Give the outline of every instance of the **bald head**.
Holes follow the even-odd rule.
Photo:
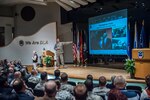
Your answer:
[[[74,88],[74,92],[76,100],[86,100],[87,94],[87,89],[85,85],[83,84],[79,84]]]
[[[14,73],[14,77],[17,78],[21,78],[21,73],[22,72],[18,71]]]
[[[14,69],[10,67],[9,66],[9,71],[10,73],[14,73]]]
[[[56,81],[48,81],[47,83],[46,81],[45,87],[45,91],[48,96],[52,97],[56,95],[56,86],[57,86],[55,82]]]
[[[126,84],[126,82],[124,78],[122,77],[124,76],[116,76],[114,80],[114,84],[116,88],[121,89],[125,88]]]

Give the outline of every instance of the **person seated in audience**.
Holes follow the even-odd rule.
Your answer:
[[[61,78],[61,85],[60,90],[65,90],[71,93],[72,95],[73,93],[73,91],[74,87],[72,85],[68,84],[68,75],[66,73],[62,73]]]
[[[34,89],[41,90],[45,91],[44,90],[44,86],[47,81],[47,72],[42,72],[40,78],[41,76],[41,81],[36,85]]]
[[[75,100],[103,100],[101,97],[96,95],[92,94],[88,96],[87,89],[85,85],[83,84],[79,84],[74,88],[74,92]]]
[[[57,100],[55,98],[57,91],[57,86],[55,82],[56,81],[49,80],[51,81],[46,82],[45,85],[45,95],[42,97],[37,98],[36,100]],[[63,100],[62,98],[61,100]]]
[[[107,98],[106,94],[111,90],[107,88],[106,85],[107,81],[105,77],[104,76],[100,76],[99,81],[99,87],[95,87],[92,92],[93,94],[103,97],[104,99],[108,99]]]
[[[119,90],[122,94],[124,94],[128,99],[129,100],[139,100],[139,96],[135,91],[127,90],[125,89],[126,85],[126,83],[125,79],[121,76],[116,76],[114,80],[114,83],[115,87],[116,88],[112,89],[111,89],[110,93],[112,91],[116,91],[116,90],[113,90],[116,89],[118,90],[117,91]],[[115,95],[119,95],[117,94],[112,94]],[[108,95],[109,97],[109,92]],[[119,93],[117,92],[115,92],[117,93]]]
[[[60,80],[60,69],[59,71],[58,69],[54,71],[55,80]]]
[[[57,91],[59,91],[61,86],[60,80],[55,80],[55,82],[57,86]]]
[[[8,80],[9,85],[14,78],[14,69],[13,68],[9,68],[8,79]]]
[[[87,95],[88,95],[87,99],[90,100],[103,100],[100,96],[96,95],[95,96],[92,92],[93,88],[93,82],[89,79],[87,79],[84,83],[87,89]]]
[[[90,73],[88,76],[87,74],[86,80],[89,79],[92,81],[93,85],[93,87],[97,87],[98,85],[99,84],[94,84],[93,81],[93,77]]]
[[[146,89],[145,88],[141,94],[141,96],[140,100],[144,100],[146,98],[150,98],[150,74],[145,77],[145,81],[147,86]]]
[[[22,78],[23,79],[25,83],[27,83],[30,76],[30,74],[27,74],[26,70],[27,69],[23,68],[20,70]]]
[[[75,100],[87,100],[88,95],[87,94],[87,89],[85,85],[83,84],[77,84],[79,85],[75,86],[74,91]]]
[[[30,95],[26,94],[26,86],[24,82],[21,78],[16,78],[18,79],[15,79],[13,83],[13,87],[19,98],[19,100],[34,100],[34,96],[30,96],[32,95],[28,96]]]
[[[60,90],[62,91],[57,92],[55,99],[56,97],[56,100],[75,100],[75,97],[69,92],[65,90]]]
[[[92,94],[93,86],[93,82],[89,79],[87,79],[84,83],[87,89],[88,95]]]
[[[93,77],[90,73],[89,75],[87,75],[86,79],[90,79],[93,83]]]
[[[116,89],[111,89],[108,94],[108,100],[128,100],[127,96],[123,94],[120,90]],[[135,100],[134,98],[133,100]]]
[[[7,76],[3,75],[1,75],[0,78],[0,93],[3,94],[11,94],[12,88],[10,87],[9,86],[7,82]]]
[[[14,61],[14,66],[17,67],[15,68],[19,70],[23,68],[22,63],[21,65],[21,61]]]
[[[17,61],[15,59],[13,62],[12,60],[11,66],[14,66],[14,68],[17,72],[18,71],[22,68],[21,67],[17,65]]]
[[[9,68],[7,59],[4,59],[3,64],[4,69],[8,69]]]
[[[37,76],[37,71],[36,70],[32,70],[31,72],[31,76],[29,77],[28,82],[35,83],[33,84],[37,84],[41,81],[40,80]]]
[[[10,85],[12,88],[12,85],[15,79],[23,77],[21,76],[21,72],[19,71],[18,71],[14,73],[14,78],[11,82]]]
[[[111,89],[115,88],[114,84],[114,80],[116,76],[111,76],[111,83],[106,85],[107,88]]]

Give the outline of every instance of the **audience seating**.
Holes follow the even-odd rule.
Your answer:
[[[135,90],[140,91],[141,94],[142,92],[142,88],[139,86],[126,86],[126,89],[129,90]]]
[[[76,83],[72,81],[68,81],[68,85],[69,84],[73,86],[76,86]]]
[[[136,90],[121,90],[121,92],[129,98],[136,98],[137,96],[138,94],[139,96],[140,97],[140,96],[137,92]],[[140,99],[140,98],[139,98],[139,99]]]
[[[36,83],[28,82],[25,84],[30,88],[34,89],[37,84]]]
[[[97,83],[93,83],[93,88],[98,87],[100,85]],[[79,82],[76,84],[84,84],[84,82]]]
[[[84,82],[79,82],[76,84],[84,84]]]
[[[34,96],[41,97],[45,96],[44,95],[44,91],[42,90],[35,89],[33,90],[34,92]]]

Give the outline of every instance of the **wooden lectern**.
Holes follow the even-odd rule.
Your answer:
[[[146,75],[150,74],[150,48],[144,48],[140,49],[132,49],[132,57],[135,61],[135,67],[136,69],[135,74],[135,78],[145,78]]]
[[[52,57],[52,66],[54,66],[54,56],[55,54],[49,50],[45,50],[44,52],[43,50],[43,56],[42,54],[43,58],[43,65],[46,65],[44,61],[44,59],[47,55],[48,56]]]

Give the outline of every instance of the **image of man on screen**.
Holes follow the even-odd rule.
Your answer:
[[[111,49],[111,40],[112,39],[108,38],[108,34],[105,32],[103,35],[103,49]]]

